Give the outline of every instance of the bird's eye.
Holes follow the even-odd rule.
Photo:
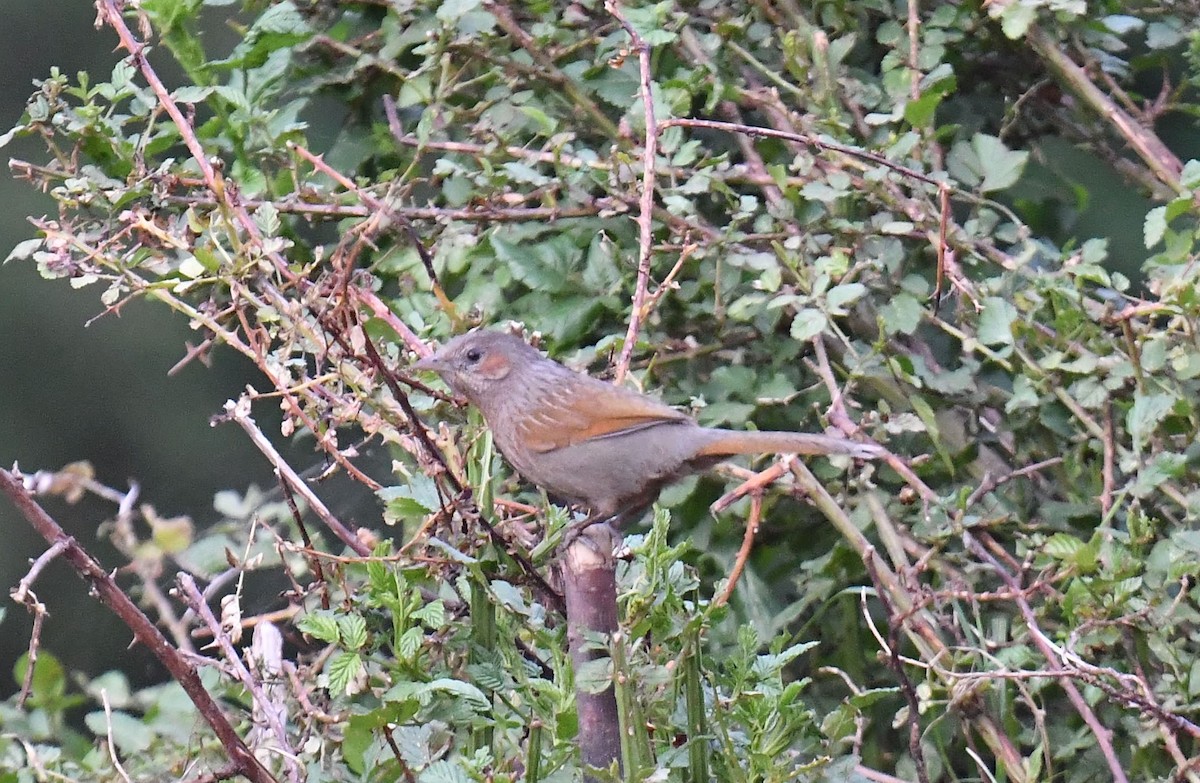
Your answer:
[[[473,348],[465,352],[465,357],[469,363],[478,363],[482,357],[482,353],[479,349]]]

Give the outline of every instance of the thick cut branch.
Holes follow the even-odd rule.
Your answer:
[[[582,676],[592,668],[588,666],[608,653],[592,641],[598,636],[609,637],[617,630],[615,563],[612,552],[618,534],[607,524],[594,524],[584,529],[567,548],[561,564],[563,587],[568,619],[568,644],[576,676],[576,697],[582,762],[588,767],[606,769],[615,761],[620,764],[621,737],[615,692],[611,682],[597,693]]]

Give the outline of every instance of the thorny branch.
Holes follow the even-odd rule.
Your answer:
[[[281,211],[329,218],[354,217],[373,219],[354,231],[362,237],[382,224],[381,214],[401,222],[420,255],[434,287],[441,289],[429,257],[409,220],[454,221],[525,221],[596,215],[637,204],[639,233],[638,272],[626,338],[617,367],[618,376],[625,375],[647,314],[654,309],[688,255],[686,243],[674,268],[656,291],[649,291],[654,218],[675,230],[695,230],[708,241],[723,241],[721,233],[699,218],[693,225],[654,207],[657,178],[675,174],[655,160],[659,133],[670,126],[734,132],[748,164],[740,172],[726,176],[759,185],[770,203],[780,205],[780,189],[755,157],[748,138],[770,137],[867,162],[899,174],[883,183],[906,213],[928,234],[938,250],[934,312],[929,322],[967,346],[970,335],[954,326],[950,317],[936,318],[944,276],[977,307],[968,279],[958,270],[954,252],[948,248],[971,249],[1009,270],[1016,267],[1012,257],[962,238],[948,207],[951,196],[977,200],[973,194],[961,193],[943,180],[895,163],[880,155],[790,130],[786,104],[765,91],[741,93],[738,100],[766,118],[773,128],[756,128],[737,121],[721,123],[698,119],[669,119],[658,123],[654,117],[650,49],[614,3],[607,8],[629,35],[637,58],[645,124],[642,152],[642,187],[635,201],[631,195],[591,202],[581,207],[516,207],[484,202],[462,209],[397,206],[356,185],[300,146],[295,153],[344,187],[357,203],[270,202],[244,199],[205,158],[204,151],[189,122],[145,60],[143,43],[135,39],[120,17],[120,2],[99,0],[100,17],[115,30],[165,111],[175,124],[201,172],[207,196],[167,196],[167,202],[217,208],[239,226],[248,246],[262,242],[249,211],[270,204]],[[926,569],[952,569],[939,561],[940,551],[919,546],[893,519],[877,493],[871,496],[871,520],[890,543],[886,550],[894,565],[890,570],[880,554],[872,549],[863,557],[886,606],[892,638],[888,647],[895,655],[901,627],[922,651],[938,662],[949,648],[938,636],[936,622],[927,610],[952,591],[924,594],[914,587],[914,575]],[[1138,709],[1166,729],[1194,735],[1195,729],[1188,721],[1159,707],[1144,677],[1133,680],[1101,667],[1091,667],[1056,645],[1033,622],[1029,600],[1033,587],[1021,585],[1014,573],[1019,565],[998,543],[984,537],[984,547],[967,546],[972,555],[1008,573],[1004,590],[970,596],[974,601],[1011,600],[1018,605],[1032,635],[1049,646],[1042,649],[1051,661],[1050,669],[1028,673],[986,673],[996,677],[1051,676],[1090,682],[1120,702]],[[464,487],[419,423],[387,362],[355,318],[340,320],[320,315],[315,320],[320,328],[302,325],[314,345],[327,345],[320,353],[333,364],[349,359],[356,370],[370,370],[372,382],[381,378],[396,402],[383,412],[411,428],[403,446],[442,467],[438,477],[453,489],[442,496],[465,520],[482,521]],[[241,318],[241,334],[223,325],[230,311],[215,313],[186,305],[169,291],[159,291],[139,279],[138,294],[157,297],[190,316],[210,333],[205,342],[218,338],[259,362],[293,420],[318,432],[323,422],[310,411],[336,408],[326,392],[271,371],[264,358],[271,336],[264,326]],[[1154,174],[1177,190],[1179,161],[1147,130],[1105,96],[1088,88],[1088,76],[1036,27],[1030,34],[1032,45],[1068,85],[1092,105],[1134,147]],[[1106,408],[1100,419],[1061,388],[1053,394],[1103,445],[1101,509],[1106,521],[1121,508],[1117,471],[1123,451],[1117,440],[1113,411]],[[518,23],[505,3],[488,3],[501,29],[534,61],[533,69],[553,80],[594,122],[612,122]],[[317,285],[276,251],[262,252],[272,264],[279,283],[262,292],[234,287],[238,299],[279,308],[293,292],[311,293]],[[772,469],[772,480],[790,468],[796,480],[793,494],[807,494],[856,549],[867,541],[843,512],[839,515],[834,498],[817,490],[819,483],[802,467],[781,462]],[[421,355],[427,350],[421,340],[367,287],[355,287],[346,268],[346,301],[389,325],[407,349]],[[849,416],[822,338],[813,342],[819,376],[830,394],[828,422],[848,436],[858,434],[858,425]],[[913,466],[893,455],[888,463],[922,504],[928,522],[945,509],[950,500],[940,497]],[[1057,465],[1058,457],[1004,473],[986,473],[958,509],[972,509],[1003,483]],[[920,96],[918,2],[909,0],[907,65],[911,76],[910,97]],[[304,493],[304,482],[288,475],[284,479],[347,545],[360,552],[356,537],[328,512],[312,492]],[[545,150],[530,150],[510,145],[504,151],[515,158],[542,163],[602,169],[608,162],[576,159]],[[396,143],[431,150],[477,154],[480,146],[459,142],[424,142],[401,134],[394,110],[384,103]],[[317,439],[335,463],[370,486],[371,482],[332,439]],[[984,359],[1010,371],[1019,360],[1036,368],[1031,356],[1006,357],[975,341],[971,347]],[[799,22],[804,14],[791,3],[779,7],[759,1],[760,12],[781,24]],[[924,188],[911,198],[899,199],[903,178],[937,189],[937,208],[919,201],[932,192]],[[988,741],[1019,780],[1012,751],[998,728]],[[1110,318],[1127,319],[1157,315],[1162,305],[1131,305]],[[751,521],[757,521],[762,483],[752,488]],[[1182,508],[1188,507],[1185,495],[1168,484],[1162,489]],[[152,221],[129,221],[128,232],[152,230]],[[1081,708],[1086,723],[1097,732],[1097,718]],[[737,118],[738,105],[732,101],[722,110],[733,109],[722,116]],[[355,373],[342,366],[331,377],[350,378]],[[1112,745],[1102,746],[1111,769],[1114,763]],[[744,50],[739,53],[751,67],[761,66]],[[742,545],[747,553],[753,535],[751,524]],[[931,667],[946,679],[964,675]],[[84,247],[85,252],[104,255],[106,247]],[[494,529],[484,523],[497,545],[504,545]],[[791,186],[804,180],[789,176],[782,181]],[[794,225],[777,234],[796,236]],[[928,217],[939,209],[934,230]],[[333,341],[317,339],[322,328]],[[285,475],[277,454],[271,461]],[[918,562],[914,566],[906,562],[908,553]],[[44,558],[57,549],[68,550],[56,543]],[[532,565],[522,561],[529,574],[534,574]],[[36,563],[27,581],[36,579]],[[728,587],[736,582],[736,569]],[[696,59],[704,55],[693,48]]]
[[[656,186],[655,168],[657,155],[659,127],[655,116],[654,99],[649,46],[625,16],[617,0],[606,0],[605,10],[618,20],[630,38],[632,47],[638,58],[640,89],[645,127],[642,154],[642,181],[637,222],[639,231],[637,273],[628,328],[615,371],[615,382],[620,384],[628,370],[630,361],[638,339],[650,276],[651,252],[653,237],[653,211]]]
[[[21,476],[15,472],[0,469],[0,490],[51,547],[59,547],[65,560],[89,584],[101,601],[129,627],[137,641],[148,648],[167,669],[187,694],[220,741],[232,763],[236,765],[240,773],[255,783],[275,783],[275,779],[261,764],[237,734],[220,708],[205,689],[195,671],[176,648],[172,646],[157,628],[115,582],[108,572],[54,521],[36,502],[25,487]]]

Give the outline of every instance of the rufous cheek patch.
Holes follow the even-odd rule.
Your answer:
[[[511,370],[511,362],[507,357],[500,353],[490,353],[480,362],[478,371],[481,376],[490,380],[499,380],[508,375]]]

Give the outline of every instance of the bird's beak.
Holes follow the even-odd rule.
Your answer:
[[[445,361],[439,354],[435,353],[421,359],[412,365],[411,369],[417,371],[430,371],[440,373],[448,368]]]

